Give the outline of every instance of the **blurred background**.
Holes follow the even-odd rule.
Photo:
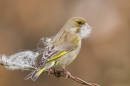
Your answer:
[[[81,78],[89,82],[100,84],[102,86],[130,86],[130,1],[128,0],[54,0],[56,1],[50,0],[0,0],[0,54],[10,55],[22,50],[34,50],[37,48],[37,44],[42,37],[49,37],[53,36],[58,33],[58,32],[62,27],[66,21],[72,17],[82,17],[86,19],[88,23],[92,28],[92,32],[89,38],[83,40],[82,48],[78,56],[74,62],[66,67],[73,75]],[[1,66],[0,67],[0,86],[67,86],[84,86],[69,79],[65,81],[65,78],[60,78],[59,82],[54,76],[48,77],[46,73],[43,73],[36,82],[30,80],[24,81],[24,77],[31,72],[17,70],[13,71],[8,70]]]

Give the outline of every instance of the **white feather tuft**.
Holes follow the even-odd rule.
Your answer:
[[[87,24],[85,24],[85,25],[81,27],[81,39],[85,38],[89,36],[91,32],[91,27]]]
[[[49,37],[51,38],[47,37],[45,38],[41,38],[38,44],[37,45],[38,50],[41,55],[46,47],[47,46],[48,46],[53,37]]]
[[[21,70],[29,70],[33,67],[35,67],[37,63],[36,64],[37,60],[36,62],[38,55],[39,57],[39,53],[31,51],[22,51],[20,52],[19,52],[10,56],[2,55],[0,57],[0,64],[4,65],[5,67],[6,68],[12,70],[20,69]]]

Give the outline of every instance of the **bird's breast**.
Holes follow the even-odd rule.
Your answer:
[[[63,56],[59,58],[55,61],[55,66],[58,67],[59,66],[64,68],[65,67],[71,63],[73,60],[74,62],[74,60],[77,56],[80,50],[81,46],[81,45],[82,44],[78,45],[77,49],[74,50],[70,52],[64,56]]]

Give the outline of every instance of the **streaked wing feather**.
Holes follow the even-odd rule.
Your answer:
[[[67,43],[63,45],[62,45],[59,47],[58,48],[59,50],[56,49],[57,51],[58,52],[48,57],[48,61],[46,62],[49,62],[59,58],[60,57],[61,57],[73,50],[77,48],[78,45],[73,46],[75,45],[72,46],[71,44],[67,44]]]
[[[50,46],[46,47],[45,51],[43,53],[43,57],[41,61],[37,66],[37,69],[39,67],[43,67],[44,66],[46,62],[48,62],[50,58],[54,55],[56,55],[59,51],[56,49],[54,49],[54,46]]]
[[[60,50],[56,50],[58,49],[52,46],[49,47],[48,46],[44,52],[43,57],[41,61],[37,66],[38,67],[43,67],[45,64],[46,63],[54,60],[59,58],[60,57],[61,57],[70,52],[71,51],[62,51],[64,50],[72,50],[76,48],[78,46],[72,46],[69,44],[64,44],[66,45],[62,45],[59,49],[62,49]],[[74,48],[72,48],[72,47],[73,47]],[[70,49],[70,48],[71,48],[71,49]]]
[[[75,35],[67,31],[62,31],[64,32],[60,31],[60,33],[58,33],[50,43],[51,44],[47,47],[46,48],[43,54],[43,56],[42,60],[38,65],[37,67],[43,67],[47,61],[48,62],[49,62],[59,58],[59,57],[63,56],[73,50],[76,49],[80,42],[80,39]]]

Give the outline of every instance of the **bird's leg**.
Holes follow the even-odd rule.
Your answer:
[[[64,68],[63,71],[66,72],[66,79],[68,79],[68,77],[72,77],[72,76],[69,71]]]
[[[48,76],[50,76],[50,74],[52,71],[53,70],[49,68],[48,71]]]

